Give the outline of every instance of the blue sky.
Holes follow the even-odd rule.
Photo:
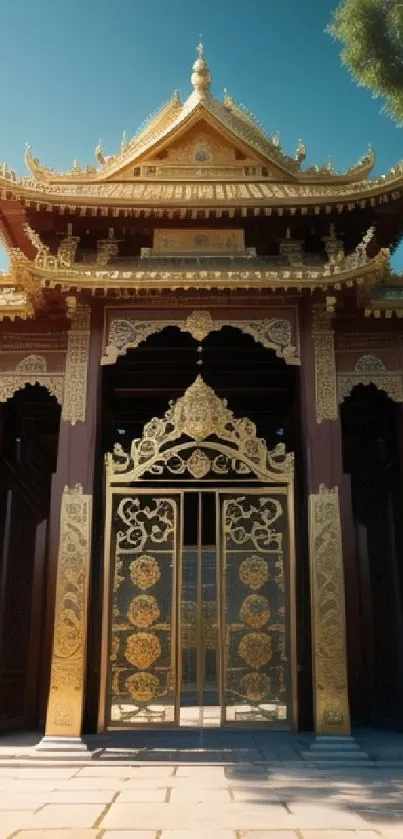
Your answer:
[[[376,174],[382,173],[403,157],[403,130],[380,113],[381,101],[372,99],[370,92],[357,88],[339,62],[339,48],[323,31],[337,3],[332,0],[247,0],[205,0],[196,4],[187,0],[43,0],[0,0],[0,88],[1,92],[0,157],[20,174],[26,173],[23,158],[26,141],[43,163],[61,170],[69,169],[76,158],[83,164],[94,163],[94,149],[100,138],[107,154],[118,150],[123,130],[131,137],[143,121],[179,88],[184,98],[190,91],[190,73],[200,32],[213,77],[212,92],[219,97],[224,88],[257,115],[271,135],[279,130],[284,150],[293,154],[299,137],[306,141],[308,152],[307,164],[325,162],[329,154],[336,168],[344,169],[357,162],[371,142],[377,153]],[[0,269],[7,266],[7,258],[0,250]],[[403,271],[403,254],[395,263]]]

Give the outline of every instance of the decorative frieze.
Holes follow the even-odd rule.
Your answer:
[[[350,719],[348,693],[345,610],[344,576],[338,487],[327,489],[322,483],[318,492],[309,496],[309,524],[312,626],[314,695],[315,729],[319,735],[350,735]]]
[[[63,492],[61,504],[60,538],[58,560],[55,605],[54,631],[51,670],[50,691],[47,710],[46,735],[80,737],[82,730],[82,722],[84,695],[87,628],[87,613],[90,566],[92,497],[83,493],[83,487],[79,484],[70,488],[66,486]]]
[[[315,389],[316,417],[318,423],[328,420],[335,420],[338,416],[337,388],[334,334],[331,324],[332,314],[320,308],[314,311],[312,329],[312,335],[314,343],[315,373]]]
[[[364,354],[358,360],[353,371],[347,372],[339,373],[337,377],[338,401],[340,403],[351,394],[354,388],[358,385],[374,385],[380,390],[385,392],[392,401],[401,403],[403,400],[403,390],[402,375],[400,371],[389,371],[381,359],[373,354]]]
[[[78,304],[74,309],[71,321],[71,327],[68,334],[68,347],[67,351],[65,381],[63,399],[62,418],[74,424],[78,421],[84,422],[86,417],[86,405],[88,361],[90,342],[90,321],[91,309],[85,304]]]
[[[264,347],[273,349],[278,357],[285,360],[287,364],[294,365],[300,364],[300,359],[296,347],[292,345],[292,326],[289,320],[278,318],[245,321],[241,320],[214,320],[208,310],[195,310],[182,320],[157,320],[147,321],[129,318],[120,318],[112,319],[108,328],[105,351],[101,361],[102,364],[114,364],[119,355],[123,355],[131,348],[136,348],[151,335],[157,333],[170,326],[175,326],[182,331],[188,333],[198,341],[204,340],[211,332],[220,330],[225,326],[232,326],[253,337],[256,342],[261,343]]]

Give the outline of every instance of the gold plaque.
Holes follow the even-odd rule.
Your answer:
[[[264,673],[253,672],[243,676],[240,682],[240,686],[248,700],[252,702],[258,702],[270,694],[271,686],[271,679]]]
[[[139,628],[148,628],[160,617],[160,610],[157,599],[152,595],[141,594],[133,599],[128,610],[128,618],[133,625]]]
[[[244,634],[239,645],[239,655],[248,665],[257,669],[268,663],[272,657],[272,640],[271,636],[261,632],[253,632]]]
[[[154,230],[153,249],[153,254],[172,253],[194,253],[198,254],[207,253],[226,253],[230,254],[236,252],[242,253],[245,251],[244,230],[238,229],[158,229]]]
[[[125,656],[129,663],[141,669],[148,669],[161,655],[161,646],[158,636],[152,633],[139,632],[128,637],[126,644]]]
[[[248,626],[259,629],[267,623],[270,617],[270,610],[267,598],[260,595],[249,595],[244,601],[240,610],[240,616],[244,623],[248,624]]]

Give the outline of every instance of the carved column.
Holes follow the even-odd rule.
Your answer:
[[[301,312],[302,358],[301,374],[303,445],[306,461],[307,486],[309,497],[309,538],[311,593],[311,619],[315,729],[319,735],[350,735],[349,689],[347,673],[346,628],[345,611],[354,619],[358,603],[358,582],[356,574],[355,542],[349,477],[343,474],[341,425],[338,411],[334,337],[332,326],[332,314],[327,312],[325,306],[318,307],[308,304]],[[357,637],[351,646],[350,673],[356,685],[360,677],[360,645]],[[348,596],[345,602],[345,577]]]
[[[45,673],[49,679],[49,662],[51,661],[50,687],[46,716],[46,734],[37,748],[44,750],[86,749],[81,741],[85,688],[85,669],[87,638],[87,608],[91,550],[92,500],[101,373],[100,361],[102,349],[102,311],[79,306],[69,337],[69,347],[66,368],[68,375],[65,387],[65,397],[59,435],[57,470],[53,478],[51,494],[47,602],[54,605],[54,609],[48,606],[44,651]]]

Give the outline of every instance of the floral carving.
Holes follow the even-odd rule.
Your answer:
[[[159,580],[161,576],[161,573],[158,561],[154,557],[147,555],[142,555],[134,560],[130,565],[130,574],[132,582],[140,589],[144,591],[154,586]]]
[[[350,726],[347,675],[345,612],[344,599],[344,579],[338,488],[329,490],[322,484],[318,493],[310,496],[310,554],[312,589],[312,616],[314,647],[313,651],[314,671],[316,730],[318,734],[350,734]]]
[[[18,363],[15,368],[16,372],[21,373],[26,373],[24,372],[33,373],[45,373],[47,369],[46,364],[46,359],[42,356],[32,354],[27,356]]]
[[[243,635],[239,644],[239,656],[250,666],[258,669],[268,663],[271,659],[273,654],[272,649],[272,639],[270,635],[262,632],[248,632]]]
[[[244,623],[253,628],[259,629],[267,623],[270,618],[270,610],[267,598],[261,595],[252,594],[246,597],[242,604],[240,611],[240,616]]]
[[[133,674],[126,679],[125,684],[127,691],[134,700],[139,703],[146,703],[152,700],[158,696],[161,690],[158,678],[153,674],[145,672],[139,672]]]
[[[148,628],[160,617],[160,609],[158,605],[158,602],[155,597],[151,595],[141,594],[134,598],[131,602],[128,611],[128,618],[133,625],[139,628]]]
[[[240,687],[245,697],[251,702],[259,702],[265,697],[269,695],[271,688],[271,680],[265,673],[252,672],[242,677],[240,681]]]
[[[258,590],[269,580],[269,569],[268,562],[262,557],[254,555],[247,558],[241,562],[239,570],[239,577],[242,582],[253,590]]]
[[[278,318],[246,321],[242,320],[215,320],[208,310],[195,310],[182,321],[178,320],[166,320],[144,321],[132,319],[115,319],[110,323],[107,339],[107,344],[101,364],[114,364],[119,356],[125,354],[128,349],[137,347],[151,335],[159,332],[168,327],[177,327],[183,332],[187,332],[197,341],[203,341],[212,331],[219,331],[226,326],[232,326],[253,337],[256,342],[262,344],[265,348],[273,349],[278,357],[284,359],[287,364],[296,365],[301,363],[296,348],[292,343],[292,328],[289,320]]]
[[[152,633],[138,632],[128,637],[126,643],[125,656],[129,663],[143,670],[148,669],[161,655],[161,645],[158,636]]]
[[[62,497],[60,535],[56,590],[56,601],[50,694],[48,705],[46,728],[46,735],[67,734],[77,736],[81,736],[84,685],[86,625],[89,576],[91,524],[91,496],[83,494],[81,485],[71,488],[65,487]],[[60,711],[62,707],[66,709],[66,713]]]
[[[115,444],[114,451],[106,456],[108,483],[130,483],[137,480],[144,474],[161,475],[166,471],[176,475],[190,475],[200,478],[207,474],[208,460],[210,461],[209,470],[219,476],[234,473],[242,477],[251,476],[267,482],[281,481],[290,482],[293,477],[293,455],[285,451],[284,444],[278,444],[273,451],[268,451],[265,440],[257,437],[255,425],[246,418],[236,419],[224,399],[220,399],[199,375],[195,381],[177,401],[173,402],[163,418],[154,418],[145,425],[142,438],[132,441],[130,453],[126,452],[120,444]],[[199,444],[204,443],[201,451],[200,444],[192,448],[183,437],[187,437]]]

